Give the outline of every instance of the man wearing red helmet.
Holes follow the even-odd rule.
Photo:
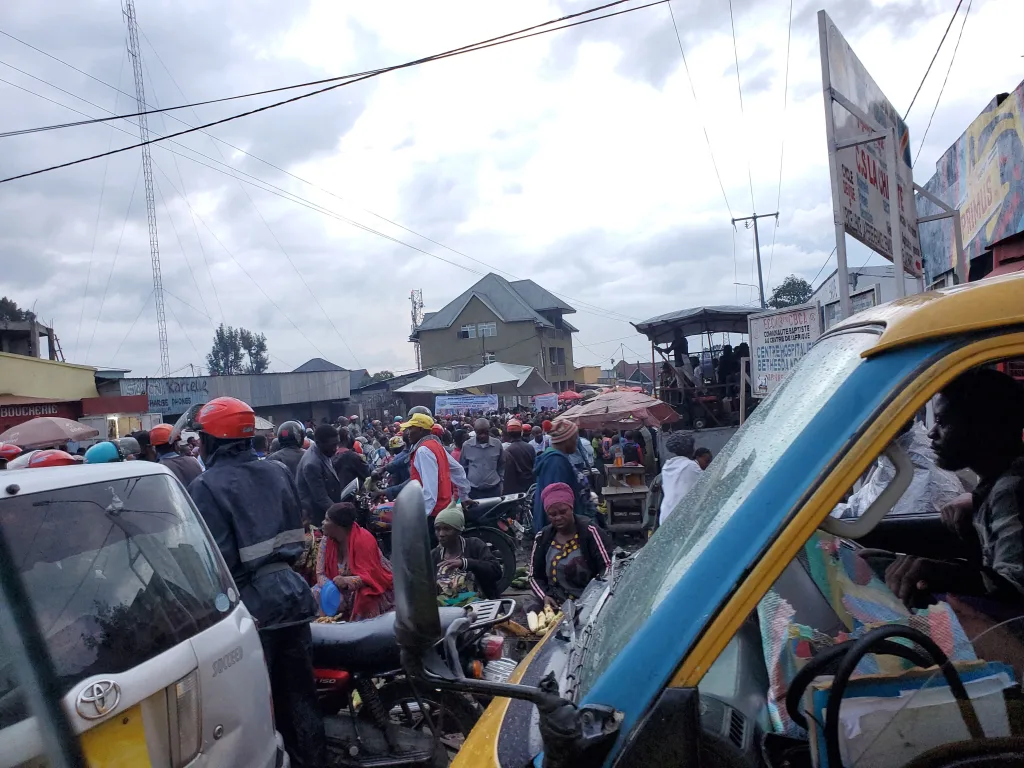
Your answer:
[[[219,397],[202,406],[192,423],[200,435],[200,453],[206,469],[188,488],[229,568],[243,600],[257,623],[270,678],[276,722],[294,766],[302,768],[326,764],[326,740],[323,722],[317,707],[312,661],[310,624],[318,608],[304,579],[290,567],[303,555],[305,538],[302,523],[302,510],[295,479],[283,463],[258,460],[250,444],[255,431],[255,414],[247,404],[234,398]]]

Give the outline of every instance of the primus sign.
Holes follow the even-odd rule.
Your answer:
[[[820,313],[817,304],[785,308],[771,312],[755,314],[748,317],[749,342],[751,353],[751,367],[752,395],[757,398],[764,398],[777,388],[789,371],[806,353],[810,346],[820,335]]]

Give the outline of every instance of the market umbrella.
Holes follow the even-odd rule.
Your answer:
[[[604,393],[570,408],[560,418],[568,419],[583,429],[620,428],[624,429],[642,424],[649,426],[656,426],[677,421],[680,415],[668,404],[644,394],[630,391],[617,390]]]
[[[582,399],[582,395],[572,390],[566,390],[558,395],[558,399],[562,401],[574,401]]]
[[[12,443],[21,447],[25,450],[54,446],[73,441],[79,441],[95,437],[100,433],[97,429],[70,419],[59,417],[37,417],[15,426],[0,434],[0,443]]]

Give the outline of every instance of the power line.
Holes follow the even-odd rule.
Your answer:
[[[502,44],[530,38],[539,35],[639,10],[667,2],[669,0],[655,0],[650,3],[621,11],[592,18],[504,40],[497,38],[498,42],[492,42],[488,44],[475,44],[451,51],[396,65],[379,70],[307,93],[213,121],[188,129],[107,152],[70,161],[1,179],[1,184],[84,163],[110,155],[140,148],[144,146],[180,136],[256,114],[318,95],[377,76],[384,73],[406,68],[452,56],[476,51]],[[514,32],[500,37],[506,38],[520,33]],[[616,5],[626,0],[617,0],[610,5]],[[576,16],[594,11],[585,11],[573,15]],[[558,19],[544,24],[557,23]]]
[[[817,279],[820,275],[822,271],[829,262],[833,254],[835,254],[838,246],[835,246],[827,257],[825,261],[819,269],[814,278],[809,282],[812,286]]]
[[[706,125],[700,115],[700,108],[692,78],[687,64],[684,50],[671,2],[668,2],[668,7],[680,52],[684,69],[698,113],[698,119],[701,125],[714,169],[726,206],[732,217],[732,210],[728,200],[712,147]]]
[[[973,0],[970,0],[967,7],[961,28],[959,32],[957,40],[947,71],[925,130],[922,136],[917,153],[915,156],[912,168],[915,166],[923,148],[926,139],[946,85],[957,53],[962,36],[972,5]]]
[[[745,112],[744,108],[740,75],[738,59],[738,53],[733,10],[732,0],[729,0],[728,4],[730,16],[736,73],[736,77],[741,115],[741,119],[745,119]],[[750,190],[752,210],[756,212],[756,206],[754,199],[750,162],[748,149],[747,154],[747,161],[748,179]]]
[[[963,0],[958,0],[956,7],[924,74],[903,117],[905,122],[927,78],[941,48],[961,7]]]
[[[1,134],[0,137],[79,126],[93,122],[102,122],[115,119],[145,115],[219,103],[262,95],[267,95],[280,92],[369,76],[416,64],[437,60],[459,53],[491,47],[489,44],[546,26],[609,8],[626,2],[629,0],[615,0],[606,4],[565,16],[493,38],[464,46],[407,63],[291,85],[161,109],[156,109],[107,118],[99,118],[81,122],[44,126]],[[108,87],[113,87],[90,74],[1,29],[1,34],[46,56]],[[121,91],[127,96],[133,95]]]
[[[315,211],[332,217],[368,232],[413,249],[423,254],[478,275],[483,277],[484,273],[464,267],[464,266],[448,260],[399,240],[330,210],[325,207],[307,200],[294,193],[288,191],[260,178],[232,166],[223,161],[223,153],[220,161],[210,156],[174,140],[170,140],[170,143],[183,149],[227,168],[230,172],[208,165],[188,156],[173,151],[165,147],[161,147],[175,156],[180,156],[187,159],[228,176],[242,183],[250,183],[236,177],[239,173],[260,183],[255,186],[266,191],[272,191],[260,185],[265,185],[282,193],[276,195],[292,202],[299,202]],[[449,251],[495,271],[507,274],[516,279],[522,279],[514,274],[457,250],[430,238],[386,217],[380,215],[366,209],[361,209],[377,218],[417,236]],[[298,176],[291,172],[252,154],[245,150],[219,138],[206,130],[200,131],[212,139],[265,164],[272,168],[344,202],[344,198],[328,190]],[[591,308],[598,311],[589,313],[623,322],[640,319],[600,307],[589,303],[572,296],[555,291],[550,291],[554,294],[577,304]],[[99,105],[36,76],[0,61],[0,64],[4,64],[33,79],[49,86],[105,112],[112,113]],[[0,82],[5,82],[28,93],[87,117],[91,117],[85,113],[68,106],[16,84],[0,79]],[[210,277],[215,296],[223,320],[223,311],[209,265],[209,261],[196,227],[196,234]],[[53,58],[78,72],[86,75],[110,88],[114,87],[61,60],[51,56]],[[172,81],[174,80],[150,42],[151,48]],[[168,115],[173,119],[190,128],[194,128],[190,124],[174,115]],[[348,348],[347,343],[339,332],[339,337]],[[127,135],[131,135],[129,131],[117,128]],[[38,50],[48,56],[50,55],[31,45],[34,50]],[[182,194],[184,200],[188,203],[187,194]],[[169,138],[169,136],[158,134],[162,138]],[[125,120],[131,125],[136,125],[129,120]],[[193,225],[195,229],[195,218],[193,214]],[[584,308],[578,311],[587,312]],[[182,188],[184,191],[184,184],[182,179]],[[174,85],[181,91],[180,86]],[[161,112],[158,108],[155,112]],[[181,179],[180,169],[178,173]],[[83,121],[89,123],[94,121]]]
[[[139,320],[153,295],[153,290],[152,288],[146,299],[122,340],[118,345],[114,353],[111,357],[109,365],[113,365],[115,359],[118,353]]]
[[[786,134],[785,117],[788,106],[788,79],[790,63],[793,0],[790,0],[789,9],[789,16],[787,36],[787,48],[784,87],[784,104],[782,124],[783,128],[782,137],[780,144],[780,156],[778,189],[776,211],[781,211],[781,193],[783,174],[784,152]],[[766,283],[770,285],[770,280],[772,271],[774,252],[779,221],[777,216],[776,219],[770,253],[768,272]]]

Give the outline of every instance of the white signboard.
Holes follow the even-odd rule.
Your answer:
[[[498,395],[491,394],[489,395],[470,395],[436,396],[435,401],[435,414],[449,413],[461,413],[481,411],[496,411],[498,407]]]
[[[543,394],[532,397],[533,407],[537,410],[554,410],[558,408],[558,397],[557,393],[549,393],[547,394]]]
[[[825,97],[826,123],[832,130],[831,142],[848,140],[863,136],[874,130],[832,99],[832,92],[844,97],[870,118],[886,133],[892,128],[896,129],[898,163],[896,168],[904,270],[914,276],[922,275],[922,262],[914,197],[908,129],[896,110],[883,94],[827,14],[818,12]],[[892,240],[889,202],[891,198],[888,179],[888,142],[873,141],[837,150],[830,166],[836,222],[843,222],[846,233],[857,239],[876,252],[892,260]]]
[[[791,369],[806,353],[811,345],[821,334],[819,309],[816,303],[751,315],[748,318],[749,342],[751,358],[752,395],[756,398],[764,398],[776,389]]]

